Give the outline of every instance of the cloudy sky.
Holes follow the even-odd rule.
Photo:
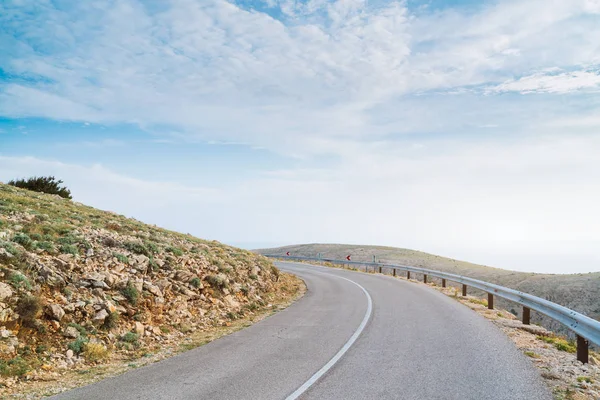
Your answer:
[[[0,9],[0,180],[51,173],[63,179],[73,191],[75,200],[180,231],[241,246],[252,247],[309,242],[380,244],[417,249],[495,266],[526,271],[577,272],[600,271],[600,0],[394,0],[117,0],[111,1],[3,0]]]

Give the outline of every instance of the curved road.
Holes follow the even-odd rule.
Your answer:
[[[59,399],[360,399],[394,399],[551,400],[552,396],[542,382],[535,368],[504,334],[491,323],[463,305],[432,289],[389,277],[293,263],[277,263],[281,269],[296,274],[307,283],[307,294],[285,310],[254,325],[201,347],[160,362],[53,397]]]

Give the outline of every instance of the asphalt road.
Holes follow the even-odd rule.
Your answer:
[[[552,400],[551,396],[531,362],[519,352],[510,340],[490,322],[459,303],[432,289],[389,277],[289,263],[278,263],[279,267],[304,279],[308,289],[305,296],[285,310],[243,330],[172,358],[54,397],[58,399],[320,399],[371,399]]]

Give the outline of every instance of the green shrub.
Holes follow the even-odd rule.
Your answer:
[[[43,251],[49,252],[53,252],[54,250],[54,246],[51,242],[45,241],[39,241],[41,242],[36,242],[35,247],[38,249],[45,250]]]
[[[258,278],[259,277],[255,274],[251,274],[250,273],[249,278],[253,280],[257,280]]]
[[[73,341],[68,344],[68,348],[72,350],[75,354],[79,355],[80,354],[84,351],[85,347],[85,346],[88,342],[88,339],[84,337],[80,337]]]
[[[191,285],[197,288],[201,286],[201,282],[200,278],[196,277],[194,277],[190,282]]]
[[[106,330],[110,330],[116,327],[120,318],[120,316],[118,312],[111,312],[105,319],[102,328]]]
[[[36,354],[42,354],[48,351],[48,347],[46,345],[40,344],[42,345],[37,345],[35,350]]]
[[[136,305],[139,298],[139,292],[135,286],[130,282],[129,282],[125,289],[122,290],[123,297],[124,295],[132,305]]]
[[[35,327],[37,319],[41,312],[41,302],[39,298],[35,296],[24,296],[17,301],[16,311],[19,315],[20,320],[21,320],[24,326]]]
[[[157,254],[160,252],[160,248],[154,243],[149,241],[145,241],[144,244],[150,253],[151,254]]]
[[[34,233],[30,235],[30,238],[33,240],[37,241],[41,241],[42,239],[42,235],[38,233]]]
[[[74,323],[69,323],[67,326],[75,328],[80,334],[80,335],[84,337],[87,336],[87,332],[88,333],[85,327],[81,326],[80,324]]]
[[[75,244],[78,242],[78,238],[74,236],[70,235],[66,235],[59,238],[58,237],[57,243],[63,245],[70,245]]]
[[[183,250],[177,247],[170,246],[166,248],[165,251],[169,252],[176,256],[182,256],[183,254]]]
[[[10,276],[9,281],[12,286],[17,289],[24,288],[25,288],[29,291],[31,289],[31,285],[27,277],[24,275],[20,273],[12,273]]]
[[[135,344],[138,340],[139,339],[139,335],[136,333],[132,332],[128,332],[122,336],[121,339],[123,342]]]
[[[20,252],[12,243],[8,242],[2,242],[0,245],[0,247],[2,247],[8,252],[12,255],[16,256],[20,254]]]
[[[21,245],[26,248],[28,248],[31,246],[32,242],[31,238],[26,234],[24,233],[17,233],[12,239],[12,241]]]
[[[230,273],[232,270],[232,268],[228,266],[221,266],[218,268],[219,272],[226,273]]]
[[[209,275],[205,278],[209,284],[214,287],[223,288],[227,286],[227,284],[226,279],[218,275]]]
[[[77,246],[68,244],[64,244],[66,245],[61,245],[59,250],[60,250],[61,253],[66,254],[78,255],[79,254],[79,250]]]
[[[7,377],[20,376],[24,375],[29,371],[29,367],[27,362],[20,357],[17,357],[10,360],[0,360],[0,376]]]
[[[564,341],[559,341],[555,343],[555,346],[558,350],[563,351],[570,353],[575,353],[577,350],[576,346],[568,342]]]
[[[155,258],[150,258],[149,263],[150,268],[154,271],[158,271],[159,267],[158,263],[153,259]]]
[[[8,182],[9,185],[33,191],[51,194],[56,194],[63,198],[72,199],[70,190],[65,187],[61,187],[63,180],[56,180],[54,176],[49,176],[47,177],[31,177],[27,179],[12,180]]]
[[[119,262],[127,264],[129,260],[128,261],[128,257],[120,253],[113,253],[113,255]]]
[[[125,242],[123,246],[128,250],[134,253],[141,254],[148,256],[150,256],[150,253],[148,249],[143,244],[136,242],[130,241],[132,242]]]

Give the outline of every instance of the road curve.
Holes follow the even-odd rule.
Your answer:
[[[296,274],[306,282],[308,290],[305,296],[285,310],[245,329],[198,348],[160,362],[53,397],[59,399],[282,399],[288,398],[317,399],[392,399],[552,400],[551,396],[531,362],[517,350],[510,340],[490,322],[455,301],[432,289],[389,277],[292,263],[277,263],[281,269]]]

